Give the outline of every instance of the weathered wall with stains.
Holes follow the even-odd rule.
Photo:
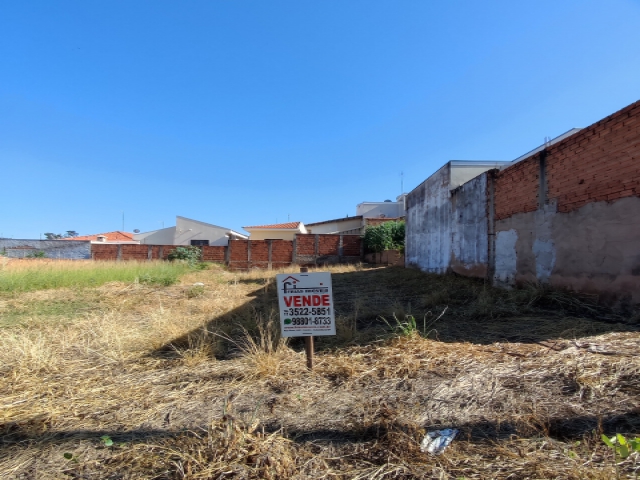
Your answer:
[[[610,300],[625,299],[640,303],[640,101],[501,170],[490,170],[470,180],[464,176],[474,170],[452,169],[456,162],[449,162],[407,196],[406,253],[407,265],[438,273],[452,272],[491,279],[496,285],[509,286],[531,281],[541,282],[585,292],[597,292]]]
[[[63,259],[91,259],[91,243],[88,241],[64,240],[44,240],[22,239],[8,239],[2,238],[0,241],[0,252],[11,258],[27,258],[43,252],[46,258]]]
[[[452,242],[450,263],[449,267],[451,271],[464,275],[483,278],[487,276],[488,265],[488,184],[489,174],[483,173],[459,187],[451,192],[452,218],[451,228]]]
[[[538,281],[583,292],[596,292],[611,299],[627,298],[640,303],[640,101],[629,106],[499,173],[495,182],[495,267],[494,280],[497,285],[508,286],[529,281]]]
[[[405,248],[407,264],[428,272],[443,273],[451,271],[465,275],[485,278],[487,274],[488,240],[487,172],[481,174],[454,189],[459,180],[453,181],[454,176],[460,177],[460,171],[474,174],[487,168],[471,170],[466,166],[459,169],[447,164],[409,194],[407,200],[406,244]]]
[[[451,255],[451,236],[452,206],[450,200],[450,170],[448,163],[407,195],[405,258],[407,264],[428,272],[443,273],[448,272]]]

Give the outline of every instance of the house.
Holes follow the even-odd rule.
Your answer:
[[[78,241],[89,241],[92,243],[119,244],[139,244],[139,241],[134,240],[133,233],[118,231],[113,231],[111,232],[101,233],[90,235],[71,237],[60,239],[67,241],[73,240]]]
[[[356,206],[356,215],[366,218],[399,218],[405,216],[406,206],[406,194],[403,193],[397,197],[395,202],[388,200],[381,202],[362,202]]]
[[[133,239],[142,244],[163,245],[182,245],[205,246],[226,246],[230,240],[239,239],[247,239],[247,236],[227,228],[195,220],[180,216],[176,216],[176,226],[152,231],[134,234]]]
[[[251,240],[263,240],[272,239],[293,240],[296,234],[306,234],[308,231],[303,222],[288,222],[278,224],[251,226],[246,226],[242,228],[249,232]]]
[[[361,214],[360,216],[347,217],[306,224],[309,233],[316,234],[361,234],[364,218]]]
[[[369,225],[378,225],[390,221],[397,221],[404,220],[406,199],[406,194],[402,194],[397,197],[395,202],[388,200],[381,202],[362,202],[356,206],[356,215],[352,217],[347,217],[306,224],[310,234],[353,234],[360,235],[364,233],[364,229]]]

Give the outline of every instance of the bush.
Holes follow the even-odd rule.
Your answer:
[[[196,246],[178,246],[173,250],[169,253],[168,258],[171,261],[179,260],[180,261],[184,261],[191,266],[195,266],[200,262],[201,256],[201,249]]]
[[[376,226],[367,226],[363,238],[365,249],[369,252],[373,252],[378,253],[384,250],[396,249],[404,252],[405,238],[405,221],[395,221],[393,222],[386,222]]]

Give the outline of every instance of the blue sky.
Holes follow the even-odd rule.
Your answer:
[[[354,214],[357,203],[395,198],[401,191],[401,171],[405,190],[410,191],[449,159],[511,160],[570,128],[587,126],[640,98],[640,2],[628,0],[590,1],[304,1],[28,1],[0,1],[0,237],[38,238],[41,233],[74,230],[88,234],[121,229],[124,211],[125,229],[147,231],[175,224],[176,214],[239,230],[242,226],[298,220],[310,223]]]

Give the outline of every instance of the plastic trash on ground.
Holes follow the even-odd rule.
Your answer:
[[[455,429],[444,429],[442,430],[428,431],[421,444],[421,452],[427,452],[434,455],[440,455],[453,440],[460,430]]]

